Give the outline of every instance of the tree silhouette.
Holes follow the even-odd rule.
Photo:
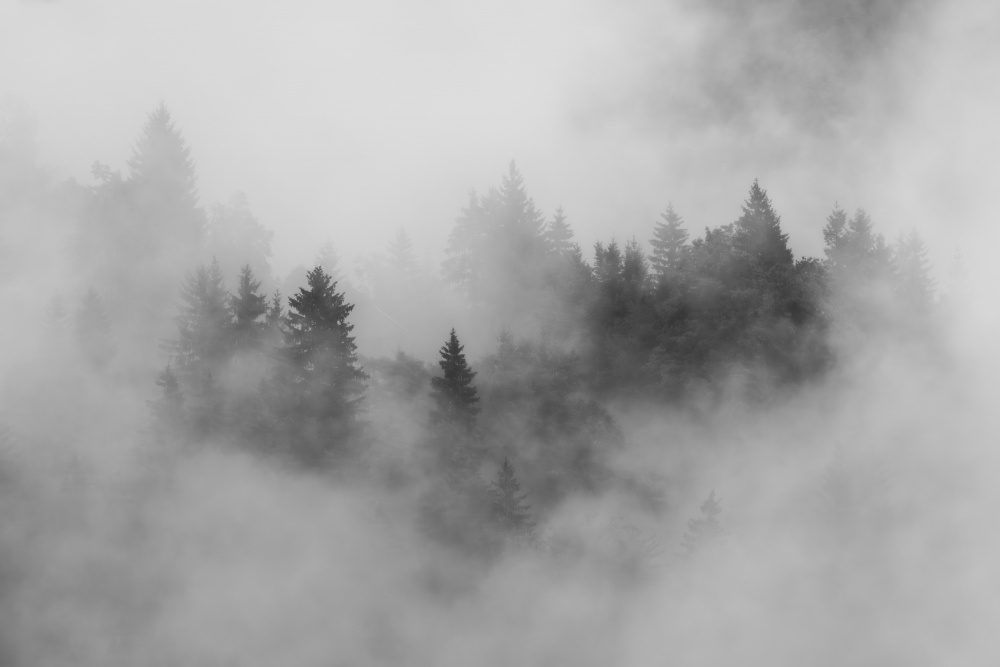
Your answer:
[[[492,516],[498,527],[506,536],[525,541],[530,538],[535,525],[531,518],[530,506],[525,503],[527,495],[522,493],[520,485],[515,476],[515,472],[507,457],[505,457],[496,481],[491,483],[490,491]]]
[[[470,431],[475,425],[476,417],[480,410],[477,404],[479,400],[478,393],[472,382],[476,374],[468,365],[461,345],[454,329],[452,328],[448,342],[440,349],[441,360],[439,364],[444,376],[431,378],[431,395],[435,403],[432,419],[435,423],[445,423],[460,426]]]
[[[672,204],[668,204],[666,211],[660,216],[664,221],[655,223],[654,232],[654,237],[650,240],[653,250],[649,260],[653,274],[659,279],[663,279],[668,273],[679,269],[681,260],[687,246],[688,234],[683,225],[683,219],[675,211]]]

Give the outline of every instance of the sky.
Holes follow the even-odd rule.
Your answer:
[[[562,205],[585,250],[599,239],[649,238],[655,219],[671,201],[694,232],[734,221],[754,177],[768,190],[798,256],[822,254],[822,226],[835,201],[849,210],[864,206],[887,238],[915,226],[927,240],[940,276],[956,250],[973,259],[992,232],[988,193],[998,174],[992,158],[1000,140],[992,121],[1000,107],[993,79],[1000,65],[999,12],[987,2],[763,0],[735,4],[726,0],[493,2],[294,2],[151,2],[7,1],[0,9],[0,91],[24,103],[36,116],[39,159],[58,175],[88,183],[95,159],[122,171],[146,114],[164,100],[193,151],[203,205],[224,202],[234,191],[245,191],[259,220],[275,231],[275,262],[279,272],[311,259],[328,238],[347,260],[382,248],[401,225],[411,233],[422,256],[435,265],[469,189],[497,186],[510,160],[515,160],[536,203],[548,215]]]

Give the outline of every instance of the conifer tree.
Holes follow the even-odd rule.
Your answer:
[[[347,319],[354,307],[346,302],[343,293],[336,292],[336,284],[320,265],[307,273],[307,285],[289,299],[290,309],[286,319],[285,344],[281,352],[283,363],[279,368],[278,400],[283,401],[282,416],[290,430],[293,445],[307,462],[321,462],[337,449],[343,450],[346,440],[354,431],[367,376],[359,366],[354,339],[350,334],[354,327]]]
[[[696,519],[689,519],[687,524],[688,528],[682,538],[682,554],[683,558],[689,558],[719,542],[725,534],[718,519],[722,511],[713,489],[708,497],[700,506],[701,517]]]
[[[264,338],[268,347],[277,347],[283,340],[285,329],[285,316],[280,289],[276,289],[273,294],[267,305],[264,317]]]
[[[780,218],[772,208],[771,201],[756,179],[750,189],[749,197],[743,206],[743,214],[734,224],[734,247],[751,266],[767,272],[775,268],[791,269],[793,262],[793,255],[787,244],[788,236],[781,231]]]
[[[388,246],[388,260],[390,268],[405,281],[413,281],[417,277],[419,270],[411,239],[401,226],[397,231],[395,236]]]
[[[442,265],[442,271],[446,281],[469,295],[475,294],[480,286],[489,240],[487,219],[481,200],[475,190],[470,190],[468,204],[462,209],[461,214],[456,220],[447,242],[446,257]]]
[[[431,413],[434,422],[456,425],[470,430],[474,427],[477,415],[480,410],[477,404],[479,400],[478,393],[472,382],[477,373],[469,368],[461,345],[454,329],[452,329],[447,343],[439,350],[442,358],[439,363],[444,376],[431,378],[431,395],[435,402],[435,410]]]
[[[230,306],[233,318],[232,326],[234,349],[239,350],[256,348],[262,340],[264,323],[259,320],[268,311],[265,295],[259,293],[260,281],[255,279],[254,272],[250,265],[246,263],[241,270],[236,294],[230,295]]]
[[[566,221],[566,217],[561,207],[556,209],[553,219],[547,224],[544,234],[549,250],[556,255],[562,257],[569,257],[577,247],[572,241],[573,233],[569,225]]]
[[[84,296],[74,315],[74,332],[81,350],[87,359],[97,368],[104,368],[114,356],[117,350],[113,337],[111,321],[101,298],[94,289],[90,289]]]
[[[227,338],[231,324],[231,314],[227,304],[228,296],[219,264],[214,261],[207,267],[203,265],[187,275],[181,287],[181,300],[180,313],[177,319],[178,339],[174,345],[174,355],[178,369],[185,378],[216,371],[229,352]]]
[[[165,251],[191,251],[199,245],[203,236],[205,224],[205,214],[198,204],[197,180],[189,148],[176,127],[165,104],[161,103],[149,116],[128,162],[132,195],[142,214],[142,222],[146,227],[146,240],[153,245],[149,248],[155,255]]]
[[[684,226],[682,217],[675,212],[672,204],[668,204],[666,211],[661,214],[662,222],[657,222],[654,228],[654,237],[650,241],[653,251],[650,257],[650,266],[654,275],[660,280],[669,273],[678,269],[683,255],[687,247],[688,233]]]
[[[636,299],[640,296],[646,284],[648,276],[648,261],[637,240],[633,237],[626,243],[624,256],[622,262],[622,269],[621,274],[623,282],[627,289],[629,298]]]
[[[522,541],[530,539],[534,526],[530,511],[530,507],[525,501],[528,495],[521,493],[520,485],[515,476],[515,471],[506,456],[499,471],[497,481],[491,483],[490,493],[492,517],[499,529],[507,536]]]

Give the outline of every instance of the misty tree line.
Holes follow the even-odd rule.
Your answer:
[[[278,285],[269,263],[272,235],[252,214],[242,194],[206,213],[198,204],[195,169],[183,138],[162,105],[149,116],[128,162],[128,178],[94,163],[95,186],[48,184],[38,170],[8,168],[5,206],[43,201],[51,216],[73,219],[67,256],[86,291],[72,307],[60,297],[50,300],[45,318],[53,335],[72,330],[81,358],[94,369],[147,381],[152,358],[159,367],[147,436],[157,448],[229,445],[311,470],[366,471],[404,488],[430,476],[439,483],[421,492],[423,521],[429,533],[474,550],[493,550],[499,539],[530,544],[535,519],[572,493],[594,493],[628,483],[612,471],[610,456],[625,445],[621,431],[604,404],[638,397],[655,405],[696,411],[732,399],[761,403],[822,377],[836,366],[838,350],[880,336],[925,336],[936,300],[926,249],[915,230],[889,245],[862,209],[852,215],[836,206],[826,220],[824,257],[795,259],[772,202],[758,182],[752,184],[738,220],[692,238],[681,215],[670,205],[650,230],[650,253],[637,238],[596,242],[591,260],[585,257],[561,208],[548,219],[536,208],[513,162],[497,188],[471,194],[450,235],[439,281],[425,274],[404,231],[395,236],[387,257],[366,262],[357,298],[419,312],[449,290],[463,295],[470,312],[499,331],[495,349],[471,368],[455,328],[442,341],[438,371],[402,351],[391,358],[361,359],[354,339],[351,302],[332,247],[323,248],[311,269],[294,272],[297,283]],[[419,434],[410,456],[394,459],[383,454],[391,423],[401,420]],[[711,495],[686,539],[719,532],[717,500]],[[17,264],[4,245],[0,252],[7,267]]]

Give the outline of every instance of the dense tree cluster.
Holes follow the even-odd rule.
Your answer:
[[[430,478],[435,483],[418,491],[427,532],[476,552],[493,553],[513,543],[536,544],[535,524],[568,496],[636,486],[616,472],[610,460],[626,443],[610,407],[621,399],[698,412],[723,401],[764,402],[816,380],[835,367],[840,349],[871,337],[924,335],[936,302],[925,244],[913,229],[889,245],[862,209],[852,216],[836,205],[823,228],[824,258],[795,258],[775,205],[759,182],[753,182],[737,219],[692,238],[680,213],[670,203],[644,239],[602,240],[585,256],[561,207],[548,219],[535,205],[515,164],[485,196],[472,192],[449,237],[440,279],[420,260],[406,231],[399,229],[384,252],[362,260],[353,284],[332,243],[319,249],[310,269],[303,264],[283,279],[270,266],[272,234],[254,216],[244,194],[204,212],[199,203],[193,160],[165,105],[148,116],[123,176],[98,163],[93,168],[96,186],[66,185],[54,199],[74,220],[72,260],[83,290],[71,300],[54,296],[41,316],[51,340],[73,340],[79,364],[123,382],[141,381],[150,398],[149,440],[158,448],[238,447],[310,470],[384,474],[403,487]],[[395,332],[395,358],[361,358],[355,332],[359,311]],[[684,536],[683,552],[690,557],[721,534],[714,493]],[[496,335],[496,347],[469,359],[456,331],[470,321]],[[421,326],[447,332],[436,368],[421,361],[435,349],[410,337]],[[467,299],[447,323],[427,315],[452,293]],[[4,183],[4,211],[49,185],[15,191]],[[7,171],[22,156],[5,149],[0,164]],[[411,432],[405,453],[385,446]]]

